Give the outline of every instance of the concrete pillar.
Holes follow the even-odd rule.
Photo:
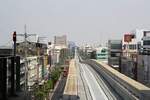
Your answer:
[[[0,100],[7,100],[7,58],[0,58],[0,92],[1,96],[0,94]]]
[[[20,91],[21,87],[20,89],[20,57],[18,55],[16,58],[16,90],[19,91]]]

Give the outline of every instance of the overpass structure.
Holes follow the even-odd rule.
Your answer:
[[[96,60],[89,60],[84,62],[88,63],[87,64],[91,65],[92,68],[103,77],[103,78],[116,93],[124,100],[150,100],[150,88],[128,77],[123,74],[122,74],[109,66],[109,65],[103,63]]]
[[[77,95],[78,97],[77,92],[77,74],[75,65],[75,61],[73,60],[70,61],[70,62],[68,75],[66,84],[63,95],[63,99],[66,100],[77,100]]]
[[[149,88],[142,84],[122,74],[116,70],[112,68],[108,65],[99,61],[95,60],[84,60],[86,61],[81,60],[79,56],[76,56],[74,60],[71,60],[69,68],[69,72],[65,88],[63,96],[63,100],[150,100],[150,88]]]

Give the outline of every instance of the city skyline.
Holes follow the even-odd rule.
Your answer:
[[[146,0],[125,0],[121,1],[119,0],[115,1],[105,0],[68,0],[44,0],[46,1],[38,0],[25,0],[21,1],[17,0],[10,1],[6,0],[5,1],[1,1],[0,6],[0,23],[1,21],[0,28],[0,35],[1,39],[0,42],[0,46],[5,44],[12,39],[12,32],[17,30],[17,33],[24,33],[24,25],[27,24],[27,32],[37,34],[41,36],[47,36],[47,39],[51,41],[53,40],[54,36],[67,34],[68,41],[69,40],[77,42],[77,44],[96,43],[105,43],[109,39],[121,39],[125,32],[129,32],[137,28],[142,29],[150,29],[150,24],[148,20],[150,17],[150,13],[147,12],[150,8],[149,5],[150,1]]]

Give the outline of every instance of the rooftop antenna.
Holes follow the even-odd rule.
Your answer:
[[[25,43],[27,40],[27,36],[28,38],[27,33],[27,28],[25,23],[24,28],[25,34],[24,32],[25,39]]]
[[[24,26],[25,34],[26,32],[26,23]]]

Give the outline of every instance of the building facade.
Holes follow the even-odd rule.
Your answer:
[[[54,43],[56,46],[59,45],[63,46],[67,46],[67,36],[65,35],[61,35],[63,36],[55,36],[54,39]]]
[[[109,40],[108,43],[108,64],[113,67],[117,69],[118,69],[119,65],[119,60],[122,53],[122,40]]]
[[[108,63],[108,48],[106,47],[98,47],[100,48],[96,48],[96,59],[105,63]]]
[[[149,46],[150,48],[150,34],[149,36],[150,31],[146,30],[140,30],[136,29],[135,31],[124,35],[123,42],[123,46],[122,44],[123,49],[123,53],[121,61],[121,72],[126,75],[148,86],[150,86],[150,68],[149,64],[150,60],[149,50],[150,52]],[[128,35],[128,39],[127,37],[125,41],[125,36]]]

